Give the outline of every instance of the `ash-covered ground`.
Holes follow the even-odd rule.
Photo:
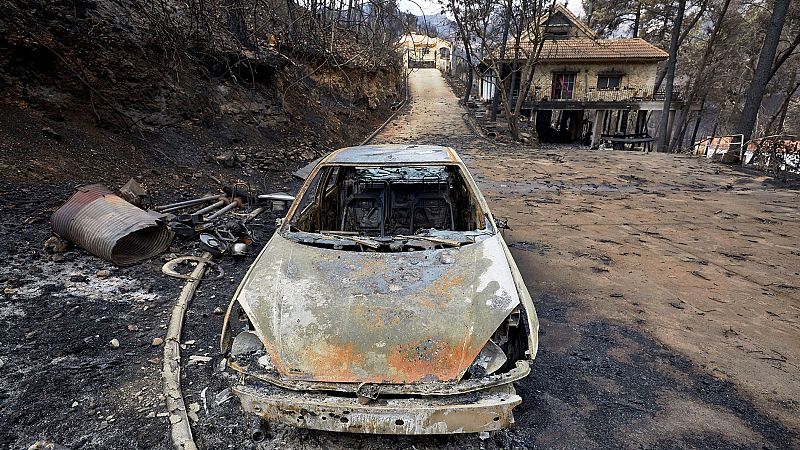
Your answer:
[[[363,448],[454,448],[792,448],[800,445],[798,429],[798,310],[798,187],[685,156],[592,151],[566,146],[537,149],[477,140],[464,123],[455,98],[436,71],[421,70],[411,76],[412,104],[376,138],[376,143],[448,144],[460,150],[497,216],[509,218],[513,230],[505,235],[534,299],[541,322],[540,347],[531,376],[515,384],[524,402],[515,409],[516,426],[483,440],[475,435],[404,437],[339,434],[272,426],[268,441],[256,447],[247,437],[251,419],[242,413],[235,397],[219,405],[215,401],[231,380],[219,367],[218,340],[223,318],[214,312],[225,307],[251,259],[220,258],[224,278],[203,281],[188,310],[183,337],[183,392],[197,420],[191,425],[199,448]],[[1,304],[0,445],[17,450],[45,438],[74,449],[171,449],[160,378],[162,347],[153,345],[153,338],[164,337],[166,320],[183,282],[161,275],[162,257],[130,268],[115,268],[77,248],[55,255],[41,249],[49,234],[48,217],[80,181],[96,181],[103,173],[95,172],[82,177],[77,173],[66,183],[55,178],[33,182],[3,180],[0,247],[7,257],[0,273],[6,292]],[[210,175],[233,177],[239,169],[198,164],[200,175],[193,178],[177,169],[164,169],[143,179],[162,202],[207,191]],[[272,190],[294,192],[298,184],[288,176],[291,164],[267,174],[254,170]],[[264,215],[251,228],[260,246],[273,232],[274,216]],[[116,168],[103,180],[116,188],[127,180],[128,174]],[[188,254],[198,251],[191,245],[177,243],[171,253]],[[195,362],[191,356],[212,357],[208,362]]]

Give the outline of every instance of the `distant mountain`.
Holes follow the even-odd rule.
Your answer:
[[[426,30],[432,31],[436,35],[444,39],[451,40],[455,34],[455,24],[443,14],[435,14],[433,15],[415,15],[417,22],[417,31],[424,34]]]

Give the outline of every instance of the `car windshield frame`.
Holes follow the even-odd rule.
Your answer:
[[[449,240],[447,235],[460,235],[473,241],[460,243],[464,245],[475,242],[481,236],[489,237],[498,233],[496,222],[480,189],[464,163],[459,160],[450,162],[400,162],[388,161],[364,163],[360,162],[320,162],[308,176],[298,192],[295,200],[292,204],[277,231],[281,236],[300,242],[305,242],[299,237],[316,235],[321,239],[340,241],[340,245],[349,241],[352,244],[363,246],[365,242],[358,242],[370,236],[360,234],[352,236],[341,234],[332,233],[328,235],[307,231],[292,229],[292,224],[297,216],[302,213],[301,205],[307,195],[316,195],[320,188],[319,184],[325,182],[321,178],[317,180],[324,168],[357,168],[362,169],[399,168],[452,167],[458,172],[480,211],[484,227],[474,230],[458,231],[442,230],[433,235],[417,234],[417,238],[439,238],[445,242]],[[399,237],[386,234],[385,238]],[[359,240],[354,242],[351,237],[355,237]],[[440,242],[444,247],[449,245]]]

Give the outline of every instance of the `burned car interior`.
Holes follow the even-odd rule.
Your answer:
[[[388,237],[423,235],[453,238],[460,243],[464,232],[474,232],[485,227],[485,216],[456,165],[440,165],[436,166],[384,166],[380,167],[358,166],[325,166],[320,169],[300,201],[296,212],[290,220],[290,232],[316,233],[326,236],[362,236],[370,238],[370,242],[389,242]]]

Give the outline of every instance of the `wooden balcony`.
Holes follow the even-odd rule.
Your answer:
[[[551,86],[533,86],[523,104],[523,108],[540,109],[620,109],[643,110],[662,110],[665,97],[664,91],[653,94],[652,87],[629,85],[624,87],[609,89],[598,89],[594,87],[581,87],[570,89],[555,89]],[[673,101],[677,104],[682,102],[683,98],[682,93],[675,91],[673,95]]]

